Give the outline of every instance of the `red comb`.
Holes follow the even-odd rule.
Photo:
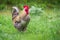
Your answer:
[[[25,9],[25,7],[29,9],[29,6],[25,5],[24,7]]]

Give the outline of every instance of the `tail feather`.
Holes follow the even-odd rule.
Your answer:
[[[16,7],[12,7],[12,19],[16,18],[15,17],[19,15],[19,9]]]
[[[14,9],[12,10],[16,12],[19,13],[19,11],[18,7],[12,7]]]

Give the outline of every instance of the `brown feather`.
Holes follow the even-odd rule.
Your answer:
[[[15,27],[16,28],[20,31],[25,31],[27,26],[29,23],[30,19],[29,15],[26,15],[26,12],[24,10],[22,11],[21,12],[19,15],[15,15],[15,18],[14,15],[12,17],[13,23]]]

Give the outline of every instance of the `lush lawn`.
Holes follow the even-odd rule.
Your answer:
[[[40,15],[31,14],[30,17],[31,15],[31,19],[26,31],[27,32],[20,32],[16,29],[14,27],[12,23],[11,14],[11,12],[9,11],[0,12],[0,40],[60,40],[60,10],[47,10],[49,9],[45,10],[42,14],[41,12]]]

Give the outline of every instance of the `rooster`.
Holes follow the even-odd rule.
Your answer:
[[[16,7],[11,7],[13,8],[12,15],[12,19],[14,27],[20,31],[25,31],[27,27],[27,25],[28,25],[30,20],[29,11],[29,7],[26,5],[22,7],[24,8],[22,11],[21,10],[19,14],[19,9]]]

